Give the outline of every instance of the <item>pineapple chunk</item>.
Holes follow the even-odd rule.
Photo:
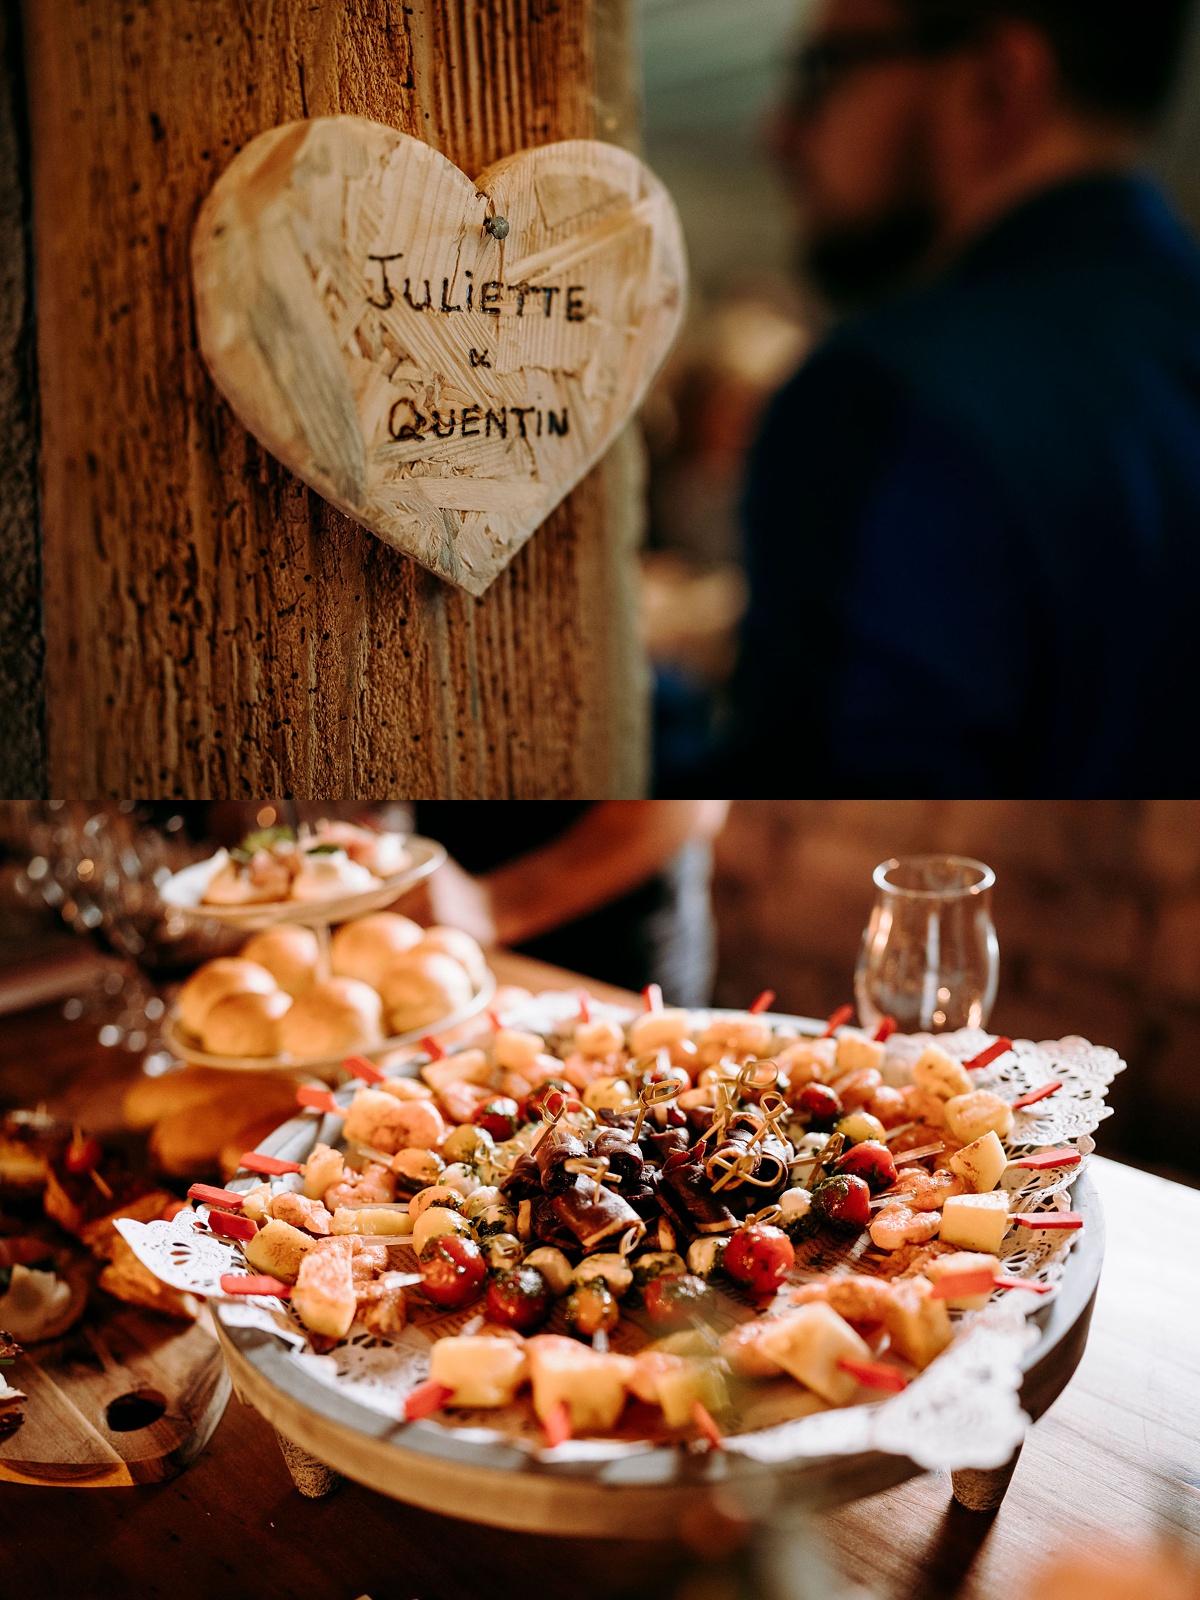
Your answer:
[[[304,1167],[303,1194],[310,1199],[322,1199],[326,1191],[332,1184],[342,1181],[345,1168],[343,1153],[319,1142],[312,1150]]]
[[[633,1363],[629,1358],[614,1354],[600,1354],[572,1339],[554,1335],[539,1335],[528,1342],[534,1406],[538,1419],[544,1422],[560,1402],[566,1402],[573,1432],[607,1431],[614,1426],[624,1406],[628,1382],[632,1374]]]
[[[246,1261],[257,1271],[289,1283],[296,1281],[303,1259],[314,1243],[312,1238],[283,1220],[273,1218],[245,1244]]]
[[[697,1400],[712,1414],[728,1409],[731,1402],[723,1377],[712,1361],[681,1361],[678,1366],[673,1366],[659,1373],[656,1384],[656,1397],[667,1426],[673,1428],[689,1427],[693,1421],[692,1410]]]
[[[1008,1157],[995,1131],[991,1128],[983,1135],[953,1154],[949,1160],[950,1170],[962,1178],[970,1190],[976,1193],[988,1193],[996,1188],[1008,1164]]]
[[[885,1051],[884,1045],[855,1034],[846,1034],[838,1039],[836,1053],[836,1071],[839,1076],[854,1071],[880,1068],[884,1059]]]
[[[455,1336],[440,1339],[433,1345],[429,1378],[455,1391],[445,1404],[451,1407],[500,1407],[509,1404],[528,1373],[528,1357],[523,1346],[505,1339],[471,1336]]]
[[[971,1093],[973,1088],[969,1075],[960,1063],[935,1046],[930,1045],[913,1066],[913,1080],[915,1084],[945,1100]]]
[[[847,1322],[823,1302],[813,1302],[774,1322],[768,1322],[758,1342],[761,1351],[802,1384],[811,1389],[832,1405],[846,1404],[857,1391],[857,1381],[838,1367],[840,1359],[871,1360],[870,1348]]]
[[[329,1232],[333,1235],[407,1236],[413,1234],[413,1222],[407,1211],[393,1210],[383,1206],[377,1208],[359,1207],[337,1207],[330,1220]]]
[[[336,1339],[344,1338],[353,1323],[357,1308],[349,1241],[331,1241],[318,1250],[308,1254],[301,1263],[298,1277],[292,1295],[292,1305],[301,1320],[311,1331]]]
[[[991,1254],[964,1251],[952,1255],[936,1257],[925,1264],[922,1270],[925,1277],[935,1284],[948,1280],[952,1283],[957,1279],[987,1270],[993,1277],[999,1270],[999,1258]],[[948,1309],[969,1310],[980,1310],[988,1303],[991,1291],[980,1294],[952,1295],[943,1302]]]
[[[932,1284],[924,1277],[898,1280],[894,1285],[892,1294],[884,1304],[884,1326],[890,1337],[892,1349],[923,1371],[939,1353],[951,1343],[953,1335],[946,1302],[932,1298]]]
[[[1011,1106],[1003,1099],[989,1091],[981,1090],[951,1098],[946,1104],[947,1123],[954,1136],[965,1144],[975,1141],[990,1129],[1003,1139],[1012,1130],[1013,1116]]]
[[[994,1254],[999,1250],[1008,1227],[1008,1196],[1003,1190],[982,1194],[965,1194],[948,1198],[943,1205],[939,1237],[943,1242],[968,1250]]]

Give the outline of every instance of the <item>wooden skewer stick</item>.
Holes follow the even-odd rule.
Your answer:
[[[648,1111],[656,1105],[664,1105],[676,1099],[681,1090],[681,1085],[672,1079],[647,1084],[642,1089],[639,1096],[639,1108],[632,1135],[634,1143],[639,1137],[644,1119]]]
[[[569,1159],[563,1163],[564,1170],[576,1174],[592,1177],[595,1181],[593,1196],[593,1203],[598,1202],[604,1180],[608,1176],[609,1162],[608,1157],[579,1157]]]

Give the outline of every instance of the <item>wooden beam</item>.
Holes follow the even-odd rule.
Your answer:
[[[638,498],[637,449],[625,439],[552,516],[482,600],[450,590],[333,510],[266,455],[218,398],[196,354],[188,273],[189,236],[201,199],[238,149],[258,132],[296,117],[343,112],[365,115],[427,140],[470,173],[514,149],[570,137],[632,138],[628,0],[350,0],[337,4],[227,0],[25,0],[35,199],[50,788],[63,795],[529,797],[636,795],[644,784],[645,698],[630,609]]]

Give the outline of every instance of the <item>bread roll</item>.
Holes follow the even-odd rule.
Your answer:
[[[291,997],[279,988],[268,994],[246,993],[229,995],[215,1003],[206,1014],[201,1034],[202,1047],[211,1055],[237,1057],[259,1057],[276,1056],[279,1052],[279,1022],[293,1003]]]
[[[317,979],[319,949],[317,937],[311,929],[295,924],[283,923],[256,933],[247,942],[241,952],[242,958],[258,963],[271,973],[282,990],[294,997],[306,991]]]
[[[279,1024],[281,1049],[298,1059],[331,1057],[348,1054],[377,1042],[382,1036],[382,1004],[379,994],[366,984],[347,977],[335,977],[316,984],[295,1001]]]
[[[253,961],[239,957],[210,960],[195,971],[180,990],[178,1003],[183,1027],[199,1038],[209,1009],[219,1000],[231,994],[244,993],[270,993],[277,988],[276,980],[266,968]]]
[[[442,926],[435,926],[426,930],[419,948],[439,951],[448,955],[459,963],[467,972],[476,991],[484,985],[488,976],[487,960],[481,947],[473,937],[461,929]]]
[[[351,921],[338,928],[331,941],[331,963],[334,974],[359,980],[378,990],[384,974],[395,960],[420,943],[425,935],[421,926],[405,917],[391,912],[381,912]]]
[[[458,962],[441,951],[416,949],[395,959],[381,980],[380,990],[387,1010],[390,1030],[394,1034],[406,1033],[437,1023],[469,1002],[474,992],[470,977]]]

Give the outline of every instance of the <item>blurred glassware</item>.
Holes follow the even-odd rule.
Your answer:
[[[874,870],[875,902],[864,936],[854,979],[860,1024],[873,1031],[884,1016],[893,1017],[902,1031],[943,1032],[965,1027],[986,1027],[994,1004],[998,980],[998,943],[991,913],[992,869],[975,860],[955,856],[933,855],[887,860]]]
[[[67,925],[117,959],[98,977],[92,993],[67,1000],[63,1015],[70,1021],[87,1015],[99,1021],[99,1043],[145,1054],[147,1071],[165,1071],[174,1061],[158,1036],[166,1005],[159,987],[183,975],[196,964],[238,941],[217,923],[193,924],[163,906],[158,891],[174,871],[211,853],[212,845],[190,841],[181,814],[164,816],[161,826],[152,825],[150,808],[133,801],[98,803],[51,801],[24,804],[22,850],[26,858],[13,886],[27,904],[41,903],[57,911]]]

